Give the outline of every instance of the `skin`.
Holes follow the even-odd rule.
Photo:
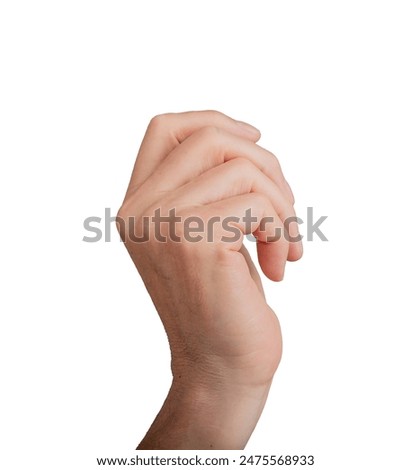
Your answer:
[[[276,157],[256,144],[260,137],[259,130],[214,111],[158,115],[151,120],[140,148],[124,201],[118,213],[118,218],[128,222],[118,226],[122,239],[146,286],[166,330],[171,351],[172,384],[164,405],[137,449],[243,449],[252,433],[262,412],[274,374],[280,361],[282,349],[281,331],[277,317],[266,302],[260,277],[243,244],[243,235],[252,232],[257,238],[258,261],[264,274],[273,281],[282,281],[286,262],[298,260],[302,255],[302,242],[289,242],[285,236],[284,221],[294,215],[294,198]],[[158,207],[164,215],[173,207],[181,218],[197,215],[206,223],[213,217],[243,216],[248,208],[257,219],[249,228],[241,222],[231,224],[242,232],[237,241],[226,241],[223,237],[232,236],[219,221],[213,224],[213,242],[204,240],[194,243],[184,239],[183,223],[176,224],[175,232],[183,241],[174,243],[169,226],[162,224],[161,233],[167,241],[163,244],[152,236],[154,229],[150,222],[150,239],[143,243],[132,240],[131,226],[135,234],[143,234],[143,217],[152,216]],[[290,223],[288,230],[290,236],[298,236],[298,224]],[[272,242],[276,228],[281,230],[281,237]],[[274,220],[262,226],[261,221],[269,215]],[[127,224],[134,217],[132,225]]]

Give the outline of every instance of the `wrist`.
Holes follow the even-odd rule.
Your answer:
[[[243,449],[252,433],[263,409],[271,383],[258,386],[246,386],[230,385],[221,381],[199,381],[180,376],[175,376],[166,400],[153,425],[140,445],[138,449]]]
[[[193,436],[197,434],[205,444],[204,448],[227,449],[243,449],[247,443],[258,421],[264,407],[270,387],[271,382],[263,385],[254,386],[231,384],[219,381],[215,382],[199,383],[189,385],[183,382],[179,384],[175,379],[171,389],[171,393],[176,405],[184,407],[191,410],[191,432]]]

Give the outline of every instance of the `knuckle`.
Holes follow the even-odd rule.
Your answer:
[[[283,179],[283,175],[282,170],[280,163],[278,159],[275,155],[270,152],[270,156],[271,158],[269,163],[265,172],[269,175],[270,173],[274,176],[276,175],[281,177],[281,179]]]
[[[257,192],[252,192],[251,194],[250,192],[250,197],[254,199],[254,202],[257,208],[258,207],[263,208],[267,210],[267,211],[271,209],[272,206],[270,201],[267,196],[261,193]]]
[[[124,207],[124,205],[123,205],[118,209],[116,217],[118,218],[122,218],[125,217],[126,213],[126,211]]]
[[[222,116],[223,116],[223,112],[222,114],[220,111],[213,109],[207,109],[203,111],[206,113],[208,113],[217,117]]]
[[[116,219],[117,223],[119,221],[124,221],[124,222],[129,218],[132,213],[131,209],[128,204],[126,200],[120,207],[117,212]]]
[[[219,111],[213,109],[210,109],[203,111],[203,113],[213,120],[219,120],[223,117],[225,117],[225,115]]]
[[[281,169],[281,167],[278,159],[273,153],[269,152],[271,157],[271,166],[276,169]]]
[[[249,159],[242,157],[237,157],[232,160],[232,164],[236,166],[239,170],[247,174],[252,173],[250,172],[255,172],[257,168],[256,167]]]
[[[267,176],[273,179],[276,178],[278,174],[281,169],[279,165],[279,163],[277,159],[274,155],[269,152],[268,158],[265,158],[261,163],[260,170]],[[280,173],[281,175],[281,170]]]
[[[131,213],[126,204],[123,203],[123,204],[119,209],[116,216],[116,226],[122,240],[125,241],[129,238],[129,232],[130,224],[129,222]]]
[[[217,142],[221,137],[221,129],[216,126],[205,126],[199,130],[199,133],[202,138],[213,143]]]
[[[216,126],[205,126],[195,132],[196,137],[197,135],[199,145],[207,147],[211,155],[213,156],[222,154],[224,150],[223,133],[222,129],[221,129]]]
[[[167,124],[170,119],[170,113],[166,113],[162,114],[159,114],[153,117],[150,121],[148,128],[151,130],[165,129],[163,128],[167,126]]]

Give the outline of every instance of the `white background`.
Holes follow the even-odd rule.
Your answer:
[[[0,90],[1,292],[1,467],[5,469],[95,469],[95,457],[131,455],[163,402],[170,382],[168,345],[159,319],[133,265],[113,228],[111,243],[83,243],[83,220],[90,215],[103,217],[106,206],[115,214],[121,203],[140,142],[150,117],[163,112],[214,108],[259,127],[262,133],[261,144],[276,153],[296,195],[298,212],[304,219],[307,206],[314,206],[314,216],[328,215],[322,227],[330,242],[305,243],[304,259],[287,267],[285,280],[279,284],[264,281],[269,301],[281,320],[285,351],[264,412],[245,453],[316,455],[316,469],[406,469],[410,468],[410,320],[409,175],[411,115],[410,71],[411,17],[405,1],[128,1],[0,2],[1,86]]]

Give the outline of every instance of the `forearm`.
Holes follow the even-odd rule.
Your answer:
[[[243,449],[255,427],[263,409],[270,386],[269,384],[255,388],[229,388],[221,385],[217,386],[187,384],[179,383],[177,378],[173,383],[163,406],[146,435],[138,447],[140,449]]]

